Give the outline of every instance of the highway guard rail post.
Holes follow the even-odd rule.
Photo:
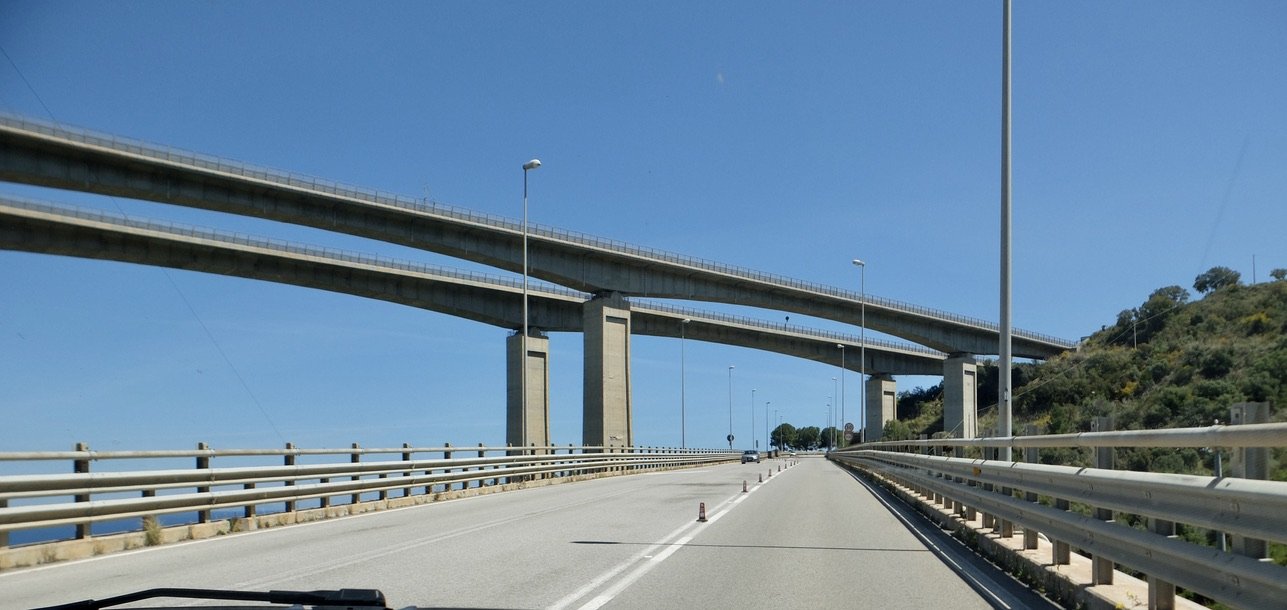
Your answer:
[[[73,451],[0,452],[0,472],[13,472],[16,464],[27,462],[72,461],[71,474],[0,474],[0,552],[13,542],[9,532],[73,525],[72,538],[93,538],[92,525],[184,513],[195,514],[196,523],[262,516],[329,507],[335,503],[364,504],[364,497],[388,501],[391,492],[400,490],[399,498],[495,486],[507,482],[589,475],[602,472],[627,473],[736,461],[741,454],[722,450],[639,447],[535,447],[515,453],[511,447],[478,447],[466,455],[450,444],[440,447],[360,448],[358,444],[338,449],[304,449],[287,442],[284,449],[212,449],[203,442],[194,450],[95,451],[80,442]],[[194,467],[91,472],[91,462],[193,460]],[[212,461],[230,458],[276,459],[263,465],[220,467]],[[338,456],[342,461],[298,463],[300,456]],[[442,459],[419,457],[440,452]]]
[[[831,452],[830,459],[885,482],[923,495],[927,505],[942,497],[958,504],[950,519],[969,525],[959,506],[1023,527],[1025,549],[1041,535],[1051,542],[1053,556],[1047,572],[1069,563],[1071,546],[1095,560],[1093,581],[1110,582],[1114,564],[1147,576],[1151,608],[1174,608],[1176,586],[1240,609],[1282,607],[1287,597],[1287,568],[1265,560],[1267,543],[1287,543],[1287,482],[1266,480],[1268,449],[1287,447],[1287,423],[1247,423],[1178,429],[1114,431],[969,439],[942,439],[875,442]],[[1232,448],[1239,476],[1212,476],[1113,470],[1112,448],[1156,448]],[[1035,451],[1041,448],[1093,448],[1099,457],[1094,468],[1037,463]],[[1236,544],[1228,552],[1175,537],[1177,523],[1231,535]],[[962,457],[960,450],[969,447],[987,450],[1001,446],[1027,450],[1024,463]],[[1243,403],[1231,407],[1232,423],[1267,421],[1268,403]],[[956,449],[941,455],[922,453],[925,447]],[[1146,525],[1142,530],[1125,523],[1132,514]],[[1069,509],[1075,506],[1088,507],[1088,514]]]

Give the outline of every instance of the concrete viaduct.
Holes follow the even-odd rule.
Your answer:
[[[152,265],[276,282],[372,298],[452,315],[507,329],[521,327],[521,283],[512,280],[306,246],[137,220],[91,211],[0,197],[0,249]],[[558,287],[538,285],[530,288],[532,329],[527,362],[529,382],[527,418],[521,417],[520,344],[517,333],[507,338],[507,441],[548,446],[548,338],[543,332],[583,332],[585,339],[585,445],[627,446],[631,444],[629,373],[629,335],[676,337],[753,348],[836,365],[837,344],[855,352],[860,343],[857,337],[621,298],[617,295],[599,297]],[[873,377],[868,383],[868,409],[887,420],[893,417],[894,389],[892,375],[937,375],[942,371],[945,354],[921,347],[868,340],[866,349]],[[858,371],[858,362],[846,359],[845,368]]]
[[[14,117],[0,117],[0,180],[174,204],[298,224],[423,249],[516,272],[521,271],[521,226],[512,221],[289,175],[103,135],[74,131]],[[529,265],[531,276],[596,295],[611,304],[629,296],[721,302],[796,313],[858,325],[863,298],[852,292],[542,227],[529,230]],[[947,353],[942,369],[947,405],[945,428],[958,436],[973,437],[974,355],[996,353],[999,339],[996,324],[866,295],[866,327]],[[1016,329],[1013,336],[1013,353],[1019,357],[1045,358],[1074,347],[1072,342]],[[878,434],[883,424],[880,411],[869,410],[866,428]],[[881,371],[870,358],[856,367],[869,373]],[[605,319],[620,320],[620,316],[609,313]]]

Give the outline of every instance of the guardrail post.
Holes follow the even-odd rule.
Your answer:
[[[1172,583],[1161,580],[1155,576],[1149,574],[1147,579],[1149,595],[1148,606],[1150,610],[1172,610],[1176,607],[1175,600],[1176,586]],[[1154,518],[1150,518],[1150,528],[1154,533],[1169,537],[1175,537],[1175,524],[1171,521]]]
[[[1030,550],[1038,548],[1038,532],[1033,526],[1024,526],[1023,531],[1023,549]],[[1035,464],[1039,462],[1039,449],[1035,447],[1029,447],[1024,449],[1024,454],[1023,458],[1026,463]],[[1035,504],[1038,500],[1038,496],[1035,492],[1024,490],[1024,500]],[[1036,426],[1030,424],[1025,427],[1024,434],[1028,436],[1034,436],[1038,434],[1038,430]]]
[[[966,506],[962,514],[967,523],[972,522],[978,517],[977,509],[972,506]],[[953,456],[956,458],[964,458],[965,454],[965,447],[961,446],[957,446],[953,448]],[[965,484],[970,487],[976,486],[976,481],[969,478],[964,478]]]
[[[485,445],[481,441],[478,445],[479,449],[477,453],[477,458],[484,458],[486,453],[483,449]],[[478,482],[478,486],[481,487],[487,484],[488,480],[480,478]],[[488,467],[485,465],[479,465],[479,471],[488,470]],[[494,479],[491,479],[492,483],[490,484],[494,484]]]
[[[386,486],[378,492],[378,501],[386,501],[389,497],[389,491]],[[388,472],[378,474],[378,479],[384,480],[388,478]]]
[[[1057,565],[1066,565],[1070,564],[1070,545],[1065,541],[1052,539],[1052,564]],[[1070,503],[1067,499],[1061,498],[1056,498],[1054,502],[1055,509],[1066,512],[1070,510]]]
[[[519,454],[513,448],[513,443],[506,443],[507,450],[505,456],[514,456]],[[504,476],[504,484],[507,484],[513,481],[512,477],[508,476]],[[506,462],[502,467],[507,470],[512,467],[512,463]],[[498,483],[500,482],[498,479]]]
[[[355,464],[359,463],[361,454],[356,450],[360,449],[359,443],[353,442],[350,447],[354,450],[350,455],[350,463]],[[350,504],[357,505],[360,501],[361,493],[355,493],[350,496]],[[356,475],[350,478],[351,481],[358,481],[361,477]]]
[[[999,523],[995,516],[984,511],[981,515],[981,528],[996,531],[999,527]],[[996,460],[996,452],[994,447],[984,446],[980,448],[980,454],[983,460],[988,461]],[[994,487],[992,483],[984,483],[981,485],[984,491],[990,492],[994,491]],[[986,437],[993,438],[996,434],[996,428],[994,427],[988,430]]]
[[[210,465],[210,458],[206,455],[198,455],[195,460],[195,467],[198,469],[209,469]],[[197,519],[198,523],[208,523],[211,518],[211,511],[207,509],[198,511]],[[199,442],[196,448],[200,451],[204,451],[209,450],[209,446],[203,442]],[[198,493],[207,493],[211,490],[209,486],[200,486],[196,488]]]
[[[1231,469],[1231,476],[1240,478],[1264,480],[1268,478],[1268,465],[1269,449],[1264,447],[1235,448],[1232,452]],[[1269,423],[1269,402],[1247,402],[1234,404],[1230,409],[1230,425]],[[1232,540],[1232,552],[1259,560],[1268,557],[1266,540],[1233,535]]]
[[[413,486],[409,484],[402,488],[402,497],[407,497],[413,494]],[[412,460],[412,453],[408,451],[401,452],[401,460],[405,463],[410,463]],[[403,476],[409,478],[413,477],[415,471],[409,470],[403,472]],[[403,442],[402,447],[403,449],[407,449],[411,448],[411,444]]]
[[[451,460],[452,458],[451,444],[449,442],[444,443],[443,460]],[[443,491],[446,492],[451,491],[452,487],[452,483],[448,481],[443,484]],[[449,465],[443,470],[443,474],[450,474],[453,470]]]
[[[78,523],[75,527],[75,537],[78,539],[84,539],[90,536],[91,523]],[[73,463],[73,472],[80,474],[90,472],[89,459],[76,459]],[[80,452],[88,452],[89,448],[87,443],[80,442],[75,444],[74,450]],[[74,497],[74,502],[89,502],[91,497],[87,494],[79,494]]]
[[[296,455],[289,452],[295,449],[295,444],[288,442],[284,445],[287,452],[284,456],[283,461],[284,466],[294,466],[296,463]],[[295,512],[296,508],[296,501],[292,499],[285,501],[285,512]],[[285,481],[284,486],[294,486],[296,483],[293,478]]]
[[[1113,584],[1114,563],[1109,559],[1095,555],[1092,559],[1092,585]],[[1108,470],[1113,469],[1115,452],[1112,447],[1099,447],[1095,449],[1096,459],[1096,468]],[[1096,417],[1092,422],[1092,431],[1099,432],[1111,431],[1113,427],[1113,421],[1111,417]],[[1111,522],[1114,518],[1112,510],[1095,506],[1092,510],[1094,519]]]

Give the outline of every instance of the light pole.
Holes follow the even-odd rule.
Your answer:
[[[841,357],[840,362],[840,420],[839,424],[843,431],[845,424],[845,352],[845,346],[842,344],[837,344],[837,348],[839,348]],[[842,431],[842,441],[844,438]]]
[[[527,403],[528,393],[527,381],[529,318],[528,271],[528,172],[541,166],[539,159],[532,159],[522,165],[523,175],[523,215],[522,238],[523,286],[521,354],[519,363],[520,371],[521,416],[520,421],[521,429],[520,436],[521,446],[525,447],[529,444],[527,416],[528,407]]]
[[[1011,371],[1012,362],[1011,327],[1011,11],[1011,0],[1004,0],[1003,12],[1002,121],[1001,220],[1000,271],[1000,323],[998,389],[998,435],[1002,437],[1012,436]],[[1001,447],[1000,459],[1008,462],[1013,458],[1010,446]]]
[[[867,383],[865,371],[865,262],[860,259],[853,259],[852,263],[860,269],[860,306],[861,310],[860,327],[860,442],[865,441],[866,433],[866,387]]]
[[[832,417],[832,405],[830,400],[828,400],[826,412],[827,414],[827,425],[824,430],[831,434],[831,438],[834,439],[834,434],[830,432],[829,428]],[[827,451],[829,452],[831,449],[831,445],[834,441],[832,440],[828,445]]]
[[[774,421],[777,425],[775,428],[775,430],[779,431],[779,441],[777,446],[780,451],[783,447],[783,441],[781,433],[781,418],[777,409],[774,409]]]
[[[766,401],[765,406],[765,415],[766,437],[766,451],[770,450],[771,444],[769,412],[769,406],[771,403],[771,401]]]
[[[751,439],[755,439],[755,426],[754,419],[755,411],[754,407],[755,403],[755,397],[756,389],[751,389],[751,397],[750,412],[751,416],[750,437]],[[753,449],[758,449],[758,440],[753,440]]]
[[[681,448],[686,448],[686,397],[685,334],[686,327],[692,320],[686,318],[681,321]]]
[[[839,395],[837,392],[837,378],[833,376],[833,391],[832,400],[834,404],[833,415],[831,418],[831,427],[832,445],[834,448],[835,430],[835,416],[839,411]]]
[[[729,398],[729,430],[727,438],[730,451],[732,450],[734,437],[732,423],[732,399],[733,395],[732,386],[732,376],[734,365],[728,365],[728,372]]]

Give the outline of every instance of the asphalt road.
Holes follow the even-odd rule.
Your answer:
[[[920,518],[891,512],[888,499],[821,458],[804,458],[778,475],[778,461],[611,478],[511,492],[147,549],[84,560],[0,573],[0,608],[30,608],[163,586],[253,590],[367,588],[382,589],[392,608],[911,608],[1032,608],[1043,602],[982,562]],[[698,502],[706,503],[708,521],[697,523]],[[775,474],[761,485],[756,478],[773,468]],[[749,481],[750,493],[742,493],[742,480]]]

